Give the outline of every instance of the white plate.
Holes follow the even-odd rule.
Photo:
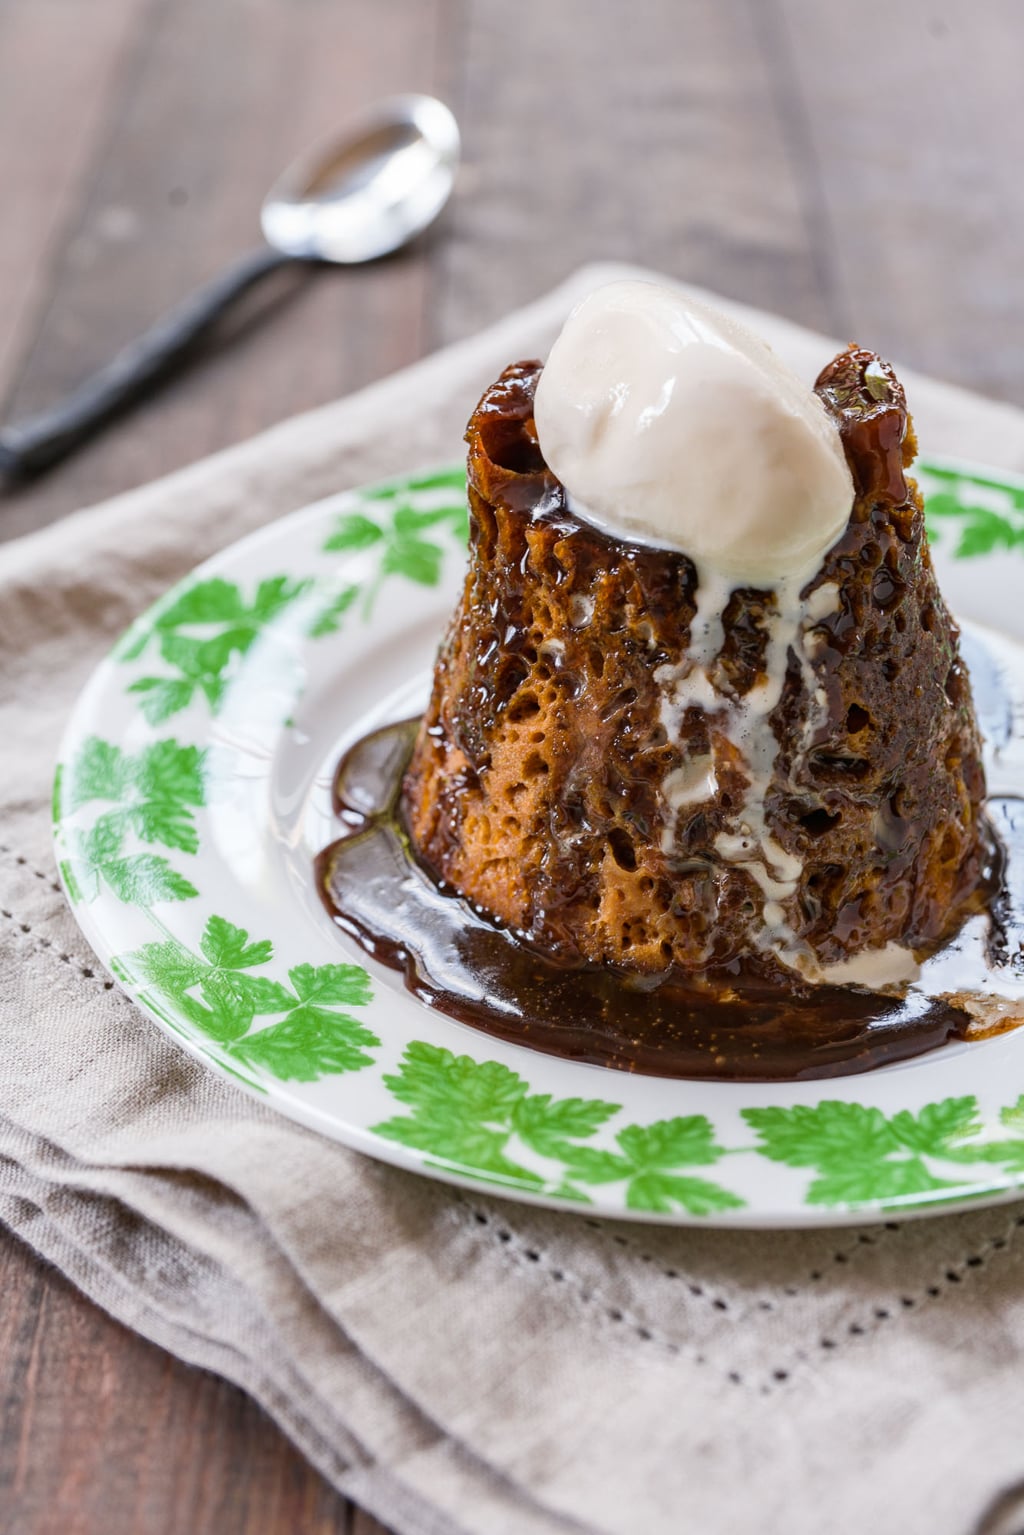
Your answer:
[[[758,1226],[814,1225],[1012,1197],[1024,1181],[1024,1030],[978,1044],[947,1047],[908,1063],[827,1082],[765,1084],[671,1081],[565,1061],[488,1037],[424,1007],[335,929],[314,893],[313,855],[335,837],[329,786],[340,754],[403,690],[416,708],[464,569],[465,502],[462,470],[450,468],[335,497],[285,518],[216,556],[139,620],[93,676],[69,722],[54,789],[55,834],[64,885],[89,943],[131,996],[186,1048],[287,1115],[370,1155],[456,1183],[487,1181],[512,1197],[616,1217]],[[940,582],[954,611],[1023,638],[1024,485],[998,473],[932,462],[920,465]]]

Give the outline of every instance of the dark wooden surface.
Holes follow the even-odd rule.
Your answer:
[[[1024,406],[1021,298],[1024,13],[1016,0],[862,0],[856,8],[802,0],[325,0],[0,0],[0,414],[10,418],[51,403],[175,300],[255,240],[261,192],[294,152],[382,93],[432,89],[453,104],[464,131],[466,165],[445,223],[412,253],[369,270],[284,278],[258,300],[200,366],[45,480],[0,499],[0,539],[29,531],[374,379],[538,294],[581,261],[605,255],[636,259],[887,352],[901,361]],[[242,1393],[163,1354],[110,1321],[7,1237],[0,1246],[0,1528],[30,1535],[283,1535],[382,1529],[331,1492]]]

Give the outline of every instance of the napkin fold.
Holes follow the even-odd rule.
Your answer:
[[[0,550],[0,1219],[109,1312],[185,1360],[216,1371],[250,1391],[332,1483],[404,1535],[658,1535],[873,1529],[909,1535],[990,1535],[1018,1528],[1024,1475],[1024,1217],[1020,1205],[855,1230],[767,1233],[645,1227],[548,1212],[442,1186],[361,1157],[277,1116],[178,1050],[119,991],[87,948],[59,891],[49,837],[49,787],[63,723],[89,673],[133,617],[204,557],[271,518],[333,491],[459,453],[463,423],[480,392],[507,361],[544,352],[574,299],[625,268],[589,267],[532,307],[350,399],[310,413],[179,473]],[[923,450],[1024,470],[1024,414],[912,375],[907,380]],[[731,303],[808,379],[837,343]]]

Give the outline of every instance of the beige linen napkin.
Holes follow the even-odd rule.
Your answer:
[[[200,559],[266,520],[338,488],[459,453],[462,423],[482,388],[507,361],[544,351],[572,299],[614,271],[586,269],[554,294],[485,333],[355,397],[285,424],[256,440],[0,551],[0,1217],[107,1310],[183,1358],[217,1371],[248,1389],[335,1484],[406,1535],[546,1535],[559,1530],[635,1535],[876,1530],[934,1535],[1014,1529],[1015,1484],[1024,1477],[1024,1256],[1020,1205],[868,1230],[793,1234],[647,1228],[550,1213],[444,1187],[371,1162],[278,1117],[184,1055],[121,995],[90,954],[56,886],[47,815],[51,772],[64,719],[89,672],[133,616]],[[909,380],[923,448],[1024,469],[1024,416],[943,386]],[[833,344],[763,314],[751,320],[810,379]]]

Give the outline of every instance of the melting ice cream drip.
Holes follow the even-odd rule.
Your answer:
[[[740,754],[747,783],[743,800],[713,844],[722,860],[747,873],[761,891],[763,927],[758,943],[783,963],[815,979],[821,974],[816,958],[786,918],[783,903],[796,893],[803,870],[802,860],[782,847],[769,828],[765,802],[780,748],[770,719],[781,698],[792,653],[799,664],[806,701],[802,743],[805,751],[823,721],[826,701],[805,643],[808,632],[839,604],[839,591],[835,583],[824,583],[801,601],[800,593],[808,581],[807,571],[780,579],[775,586],[775,604],[763,620],[767,642],[763,677],[744,695],[725,694],[713,680],[712,667],[724,644],[724,611],[736,583],[717,571],[700,571],[689,650],[680,664],[660,667],[655,677],[662,689],[661,720],[670,739],[679,743],[685,710],[697,706],[718,725]],[[689,759],[666,777],[661,788],[668,812],[662,847],[670,853],[676,845],[675,829],[680,808],[713,798],[718,786],[713,754]]]

